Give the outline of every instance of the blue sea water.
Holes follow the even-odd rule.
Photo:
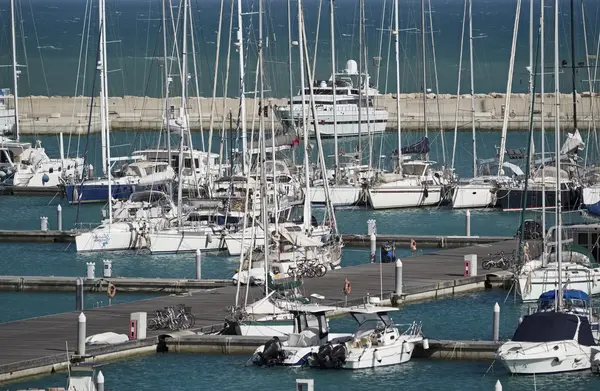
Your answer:
[[[97,3],[92,1],[50,0],[17,1],[18,20],[22,20],[17,39],[19,64],[26,65],[19,82],[23,95],[79,95],[84,84],[84,94],[90,94],[96,61],[97,35]],[[157,0],[106,1],[107,13],[108,55],[108,67],[112,71],[109,82],[110,96],[137,95],[160,96],[162,71],[156,57],[163,57],[161,23],[161,1]],[[473,3],[473,25],[476,92],[505,91],[517,0],[484,0]],[[463,0],[432,0],[431,25],[427,20],[427,86],[434,87],[433,46],[429,34],[433,30],[440,93],[456,93],[463,10]],[[287,4],[286,0],[264,0],[265,71],[268,96],[282,97],[289,94],[288,67]],[[392,27],[392,0],[374,0],[365,2],[365,25],[366,61],[374,83],[378,80],[372,57],[382,57],[378,84],[382,92],[396,92],[393,44],[390,52],[390,33],[381,31]],[[196,46],[196,64],[199,69],[200,96],[212,96],[220,2],[216,0],[190,1],[194,18],[194,34]],[[403,92],[422,91],[420,30],[421,10],[420,0],[400,0],[401,87]],[[329,2],[323,2],[320,28],[317,32],[319,0],[305,0],[304,4],[306,31],[310,56],[314,56],[318,32],[316,78],[322,79],[330,76]],[[336,61],[340,69],[350,57],[358,61],[358,0],[335,0]],[[244,1],[244,28],[248,86],[254,86],[258,21],[258,0]],[[528,78],[525,68],[529,61],[528,22],[528,2],[523,2],[520,19],[513,92],[527,91]],[[219,95],[238,96],[238,55],[232,50],[230,87],[223,93],[230,13],[230,1],[225,1],[218,80]],[[8,0],[1,0],[0,8],[0,64],[10,64],[10,25]],[[560,60],[566,59],[570,63],[570,16],[568,2],[560,2]],[[597,21],[598,6],[597,2],[585,2],[585,9],[589,51],[593,54],[598,38],[594,25]],[[576,6],[574,15],[576,62],[585,61],[585,44],[581,7]],[[546,66],[553,64],[553,13],[550,8],[546,12]],[[469,91],[467,44],[465,45],[461,91]],[[588,90],[587,73],[582,67],[576,74],[577,90]],[[7,87],[12,85],[10,69],[1,68],[0,86]],[[292,40],[297,40],[296,2],[292,2]],[[298,57],[294,49],[294,91],[299,90]],[[537,35],[539,16],[539,0],[535,0],[534,29]],[[562,91],[571,91],[570,78],[564,77],[561,82]],[[91,29],[84,32],[86,11],[92,16]],[[84,42],[83,60],[78,62],[83,33]],[[178,2],[174,2],[173,14],[179,13]],[[234,9],[234,30],[238,27]],[[549,77],[547,88],[554,88]],[[172,36],[170,32],[168,42],[172,47]],[[79,89],[74,90],[79,77]]]

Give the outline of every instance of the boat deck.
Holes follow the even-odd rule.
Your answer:
[[[76,346],[78,312],[70,312],[0,324],[0,345],[2,349],[0,356],[0,375],[37,367],[43,363],[64,362],[66,343],[72,351]],[[187,294],[166,296],[107,307],[86,309],[87,325],[87,335],[112,331],[127,335],[130,313],[135,312],[147,312],[150,318],[154,311],[171,305],[184,304],[190,307],[196,319],[196,327],[222,327],[229,308],[235,304],[236,287],[232,285],[219,288],[193,291]],[[476,254],[481,258],[490,253],[509,252],[516,247],[516,242],[512,240],[485,245],[480,245],[457,249],[450,249],[428,254],[423,254],[403,259],[404,294],[408,295],[429,292],[431,297],[435,297],[445,288],[444,294],[452,294],[460,291],[457,287],[482,288],[486,278],[483,273],[475,277],[464,277],[464,254]],[[306,295],[316,293],[325,297],[323,303],[337,302],[340,306],[345,303],[343,291],[345,278],[351,282],[353,288],[348,296],[348,304],[362,302],[367,295],[378,295],[381,291],[386,295],[393,291],[395,283],[395,263],[389,264],[367,264],[342,268],[327,273],[324,277],[306,280],[301,288]],[[251,287],[248,300],[254,300],[262,296],[262,288]],[[148,331],[148,336],[155,336],[167,332]]]

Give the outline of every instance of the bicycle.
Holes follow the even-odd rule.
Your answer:
[[[501,253],[495,255],[489,254],[490,259],[484,260],[481,265],[484,270],[488,270],[492,268],[492,267],[496,268],[500,268],[503,270],[507,270],[514,262],[515,256],[515,252],[514,250],[511,257],[506,257],[504,251],[499,252]]]
[[[195,324],[195,318],[191,312],[191,307],[180,304],[181,305],[166,307],[162,310],[156,310],[153,318],[149,319],[147,325],[148,329],[153,330],[167,329],[174,330],[179,330],[192,328]]]

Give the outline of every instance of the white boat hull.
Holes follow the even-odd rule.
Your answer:
[[[225,245],[230,256],[235,256],[240,255],[242,251],[242,241],[243,243],[244,251],[248,251],[252,246],[252,231],[256,229],[254,241],[254,247],[264,246],[264,231],[260,228],[253,228],[248,228],[247,227],[245,237],[241,231],[225,236]],[[331,234],[331,229],[320,226],[313,231],[311,237],[319,240],[324,236]]]
[[[453,199],[453,208],[483,208],[495,205],[495,195],[492,191],[494,187],[490,184],[459,184],[454,188]]]
[[[294,332],[293,318],[288,320],[261,321],[241,322],[239,324],[241,335],[245,336],[266,337],[285,337]]]
[[[329,187],[329,193],[331,202],[333,206],[350,206],[356,204],[358,201],[362,190],[360,186],[352,186],[348,185],[346,186],[334,185]],[[326,204],[325,189],[321,186],[310,187],[310,199],[313,204]]]
[[[591,367],[591,361],[592,351],[591,347],[579,345],[576,341],[560,341],[543,343],[521,342],[509,342],[501,347],[497,354],[497,359],[499,359],[508,371],[513,374],[546,374],[584,370],[589,370]]]
[[[117,228],[112,228],[104,230],[93,230],[89,232],[85,232],[80,234],[75,237],[76,249],[77,252],[110,251],[129,250],[140,249],[146,247],[146,239],[134,229],[128,230]]]
[[[196,250],[207,251],[217,251],[225,248],[225,243],[221,235],[203,230],[195,231],[184,231],[180,232],[176,230],[154,232],[148,235],[148,246],[152,254],[163,253],[176,253],[195,252]]]
[[[360,369],[380,367],[405,363],[410,361],[415,346],[415,342],[404,342],[401,344],[397,344],[388,346],[359,349],[349,349],[349,353],[343,366],[344,369]]]
[[[427,194],[425,194],[424,187],[420,186],[383,186],[371,188],[368,191],[369,201],[373,209],[391,209],[438,205],[442,199],[442,186],[438,185],[432,185],[427,187]]]

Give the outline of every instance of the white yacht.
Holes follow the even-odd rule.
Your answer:
[[[113,215],[109,218],[105,218],[100,225],[90,231],[78,234],[75,238],[77,252],[107,251],[141,249],[147,246],[146,236],[148,231],[158,229],[167,224],[168,221],[177,215],[177,208],[166,194],[155,191],[133,193],[127,201],[112,200],[112,205],[107,206],[113,208]]]
[[[563,312],[547,311],[549,312],[537,312],[531,315],[525,316],[519,325],[512,339],[502,345],[496,353],[496,357],[512,374],[544,374],[585,370],[590,370],[595,342],[587,316],[580,316]]]
[[[310,366],[324,368],[363,369],[406,363],[410,361],[416,344],[423,341],[423,337],[420,323],[413,322],[402,333],[394,324],[388,313],[400,310],[394,307],[384,307],[369,305],[363,307],[351,308],[350,314],[358,324],[358,328],[349,341],[337,345],[329,343],[321,347],[317,352],[310,355],[308,361]]]
[[[443,177],[440,173],[432,171],[431,166],[435,162],[420,160],[407,160],[402,163],[402,173],[382,173],[378,177],[368,188],[368,196],[369,202],[374,209],[382,209],[403,208],[438,205],[443,199],[445,186]]]
[[[310,355],[317,352],[320,347],[328,343],[337,344],[344,342],[350,338],[350,334],[333,334],[329,332],[328,320],[325,314],[334,312],[337,308],[310,304],[302,304],[296,306],[290,311],[294,317],[294,328],[293,332],[289,334],[287,341],[281,342],[278,337],[275,337],[264,345],[257,348],[251,359],[254,364],[260,366],[272,366],[276,365],[287,366],[302,366],[307,362]]]
[[[334,118],[333,77],[328,81],[321,81],[313,87],[316,109],[316,114],[320,132],[322,137],[333,137],[336,132],[338,137],[355,136],[359,134],[378,133],[384,132],[388,121],[388,112],[382,108],[375,107],[373,100],[380,95],[378,90],[370,86],[370,78],[368,74],[359,75],[356,61],[348,60],[344,71],[335,75],[336,84],[335,95],[336,122],[334,127]],[[292,100],[293,105],[276,108],[276,113],[285,128],[297,129],[301,126],[302,116],[302,96],[295,96]],[[360,93],[368,103],[364,107],[359,107],[359,97]],[[305,86],[306,106],[310,105],[308,98],[311,89]]]

